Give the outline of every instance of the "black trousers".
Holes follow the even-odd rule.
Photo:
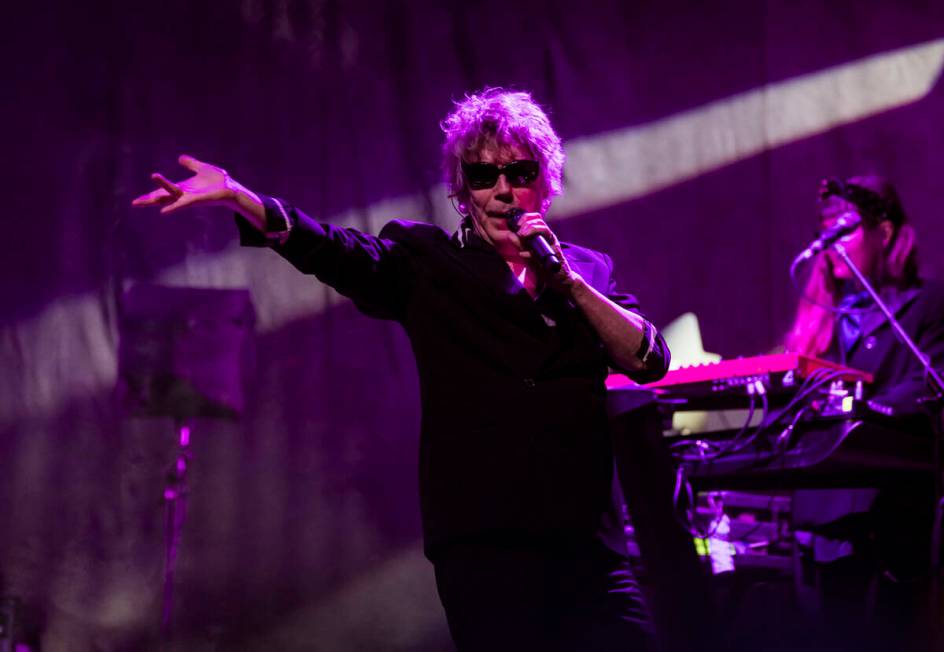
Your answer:
[[[453,639],[459,652],[544,651],[575,652],[636,651],[648,648],[651,631],[650,619],[644,601],[625,557],[594,541],[579,543],[553,544],[503,543],[487,541],[452,545],[436,554],[434,563],[437,585]]]

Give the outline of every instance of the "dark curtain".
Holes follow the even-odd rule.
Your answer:
[[[439,182],[439,121],[462,93],[490,85],[529,89],[548,109],[568,149],[567,194],[548,215],[560,237],[611,253],[623,287],[636,293],[659,325],[690,309],[699,315],[706,347],[728,356],[761,353],[778,343],[796,302],[785,269],[815,228],[815,192],[820,176],[879,171],[895,181],[918,233],[925,275],[944,277],[941,248],[944,88],[944,6],[939,2],[574,2],[245,0],[235,3],[172,1],[20,4],[5,10],[2,174],[6,244],[0,267],[0,594],[20,597],[25,636],[49,650],[136,650],[155,644],[160,614],[163,532],[161,494],[176,449],[173,419],[127,415],[116,394],[122,296],[137,282],[205,288],[249,288],[257,312],[255,363],[247,373],[247,409],[239,419],[198,419],[193,425],[189,505],[178,567],[174,623],[179,649],[451,650],[428,564],[422,557],[416,496],[418,399],[410,346],[396,324],[369,320],[325,286],[298,274],[268,251],[238,249],[231,217],[218,208],[171,216],[129,208],[130,198],[148,190],[151,170],[182,177],[175,157],[184,152],[221,165],[251,188],[290,200],[311,214],[374,232],[389,218],[426,219],[452,229],[458,220]]]

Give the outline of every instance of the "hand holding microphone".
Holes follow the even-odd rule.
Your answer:
[[[562,268],[562,263],[556,252],[543,235],[539,234],[522,239],[525,246],[537,259],[544,270],[551,274],[557,274]],[[520,208],[512,208],[507,212],[506,217],[508,225],[512,232],[517,233],[520,219],[526,212]]]

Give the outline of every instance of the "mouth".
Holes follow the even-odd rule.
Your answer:
[[[486,211],[486,216],[492,220],[493,227],[500,231],[513,231],[509,223],[509,214],[505,212],[495,211]]]

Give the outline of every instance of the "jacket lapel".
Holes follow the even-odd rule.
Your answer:
[[[919,288],[912,288],[902,291],[892,288],[881,292],[881,296],[888,306],[894,316],[900,317],[901,313],[912,303],[919,293]],[[885,316],[876,306],[863,316],[860,331],[850,349],[850,353],[857,348],[862,340],[872,334],[887,321]]]
[[[540,332],[547,328],[532,298],[513,274],[509,266],[493,248],[473,234],[465,245],[456,251],[456,260],[465,271],[480,284],[481,290],[494,296],[497,292],[500,303],[504,305],[513,319],[527,325],[529,332]]]

